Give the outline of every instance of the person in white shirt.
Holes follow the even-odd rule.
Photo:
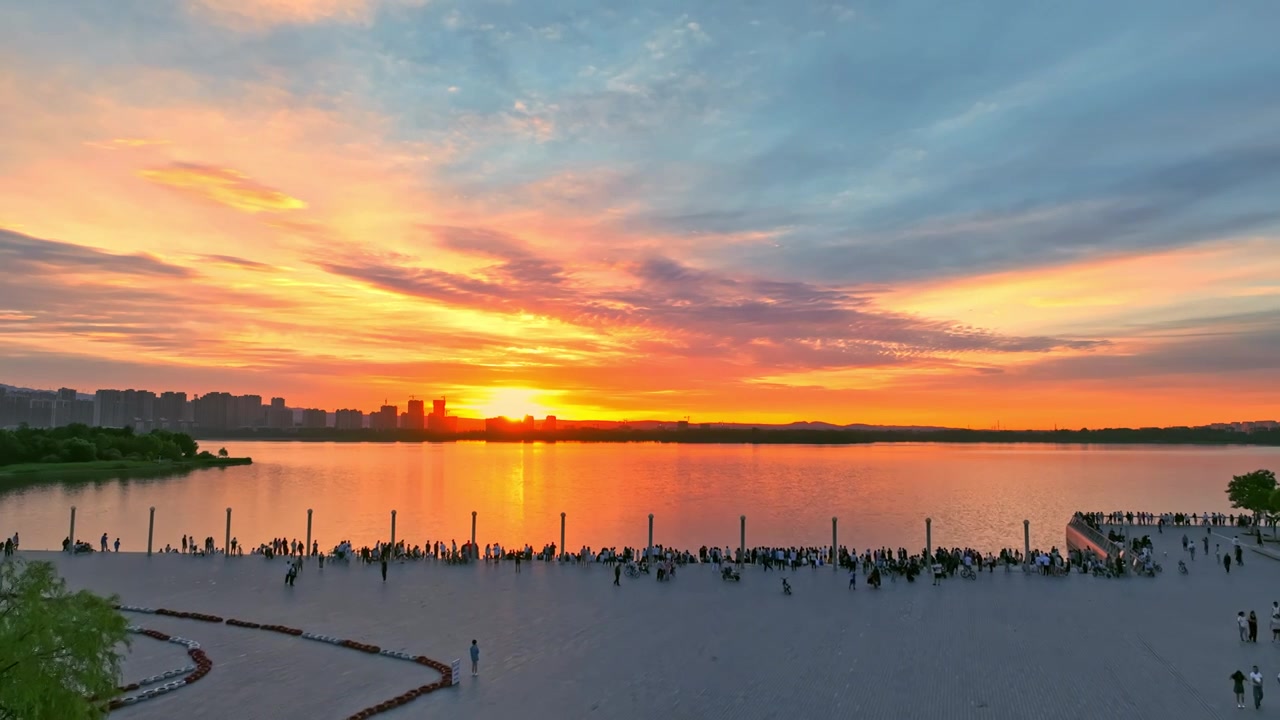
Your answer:
[[[1260,709],[1263,696],[1263,678],[1259,670],[1257,665],[1252,665],[1252,671],[1248,676],[1252,687],[1255,709]]]

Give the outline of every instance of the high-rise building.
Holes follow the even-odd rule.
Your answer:
[[[542,430],[549,432],[553,432],[557,430],[557,417],[553,415],[548,415],[543,422]]]
[[[223,430],[233,428],[232,422],[234,418],[234,398],[231,394],[223,392],[214,392],[198,396],[192,401],[194,422],[195,426],[202,430]]]
[[[402,427],[408,429],[422,430],[425,426],[424,404],[423,400],[411,399],[408,402],[408,407]]]
[[[124,391],[109,389],[100,389],[95,392],[93,425],[101,427],[124,427],[126,423],[124,417]]]
[[[187,394],[183,392],[166,391],[161,393],[156,402],[156,421],[157,427],[176,431],[182,428],[187,413]]]
[[[397,428],[398,424],[398,407],[394,405],[383,405],[378,412],[374,413],[370,416],[370,428],[377,430],[393,430]]]
[[[433,409],[431,414],[427,418],[427,429],[431,432],[449,434],[456,432],[457,422],[457,417],[447,416],[446,402],[446,398],[442,398],[433,400]]]
[[[266,412],[260,395],[244,395],[235,397],[233,405],[234,409],[231,427],[236,428],[253,428],[262,427],[266,420]]]
[[[276,429],[289,429],[294,427],[293,411],[287,407],[285,399],[280,397],[273,397],[270,401],[270,406],[267,410],[267,426]]]
[[[309,429],[322,429],[327,427],[327,412],[322,409],[304,409],[302,413],[302,427]]]
[[[362,411],[353,409],[341,409],[336,411],[335,416],[335,428],[339,430],[359,430],[364,428],[364,414]]]
[[[522,429],[525,431],[534,431],[536,427],[536,422],[534,416],[530,415],[526,415],[523,420],[522,425]]]

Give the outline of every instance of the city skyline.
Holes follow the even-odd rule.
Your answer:
[[[406,0],[176,0],[172,2],[58,0],[0,8],[0,367],[6,382],[27,387],[167,388],[289,398],[295,407],[373,409],[387,399],[448,397],[451,411],[467,417],[655,418],[1021,428],[1198,425],[1280,415],[1280,142],[1280,58],[1272,47],[1280,6],[1251,2],[1215,9],[1102,5],[1025,7],[848,3],[744,8],[657,2],[630,9],[564,0],[535,4]]]
[[[855,429],[898,429],[902,426],[831,422],[811,419],[772,423],[661,417],[639,417],[614,421],[583,417],[571,418],[549,414],[539,418],[533,415],[500,414],[473,417],[457,416],[447,406],[447,397],[431,398],[431,412],[426,412],[426,401],[412,394],[403,407],[386,397],[376,410],[298,407],[289,405],[284,397],[271,397],[265,405],[261,395],[239,395],[221,391],[189,395],[182,391],[151,391],[144,389],[100,389],[88,394],[66,386],[55,390],[16,387],[0,383],[0,429],[28,426],[37,428],[56,427],[78,424],[111,427],[130,427],[142,433],[153,429],[204,432],[228,430],[415,430],[444,435],[481,431],[503,433],[613,427],[641,427],[665,429],[701,429],[757,426],[761,428],[807,427],[814,429],[849,427]],[[1269,419],[1214,421],[1195,425],[1144,426],[1136,429],[1183,428],[1226,430],[1247,433],[1280,429],[1280,421]],[[925,431],[949,429],[1026,430],[1001,426],[998,421],[990,427],[912,426],[905,428]],[[1095,431],[1115,426],[1094,426]],[[1055,426],[1053,430],[1072,428]]]

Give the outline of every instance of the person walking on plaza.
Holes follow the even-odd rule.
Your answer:
[[[614,579],[613,584],[616,586],[620,586],[621,565],[614,565]]]
[[[1249,641],[1256,643],[1257,639],[1258,620],[1255,612],[1250,610],[1248,618],[1249,636]]]
[[[472,676],[474,677],[478,676],[478,666],[480,655],[480,651],[477,642],[474,638],[470,647],[470,653],[472,669]]]
[[[1235,557],[1235,561],[1238,566],[1243,566],[1243,557],[1242,548],[1237,537],[1233,541],[1233,548]]]
[[[117,537],[114,542],[114,552],[118,553],[120,550],[120,539]]]
[[[1230,574],[1231,564],[1231,554],[1223,554],[1223,562],[1225,569],[1226,573]]]
[[[1252,665],[1252,671],[1249,675],[1249,679],[1252,686],[1252,690],[1253,698],[1256,710],[1260,710],[1261,704],[1263,697],[1263,677],[1257,665]]]
[[[104,532],[101,537],[100,543],[102,552],[108,552],[108,533]]]
[[[1273,601],[1273,605],[1271,612],[1270,628],[1272,632],[1272,643],[1280,639],[1280,601]]]
[[[1196,549],[1197,551],[1196,545],[1193,543],[1189,545],[1189,551],[1193,562],[1195,561],[1196,553]]]
[[[1236,699],[1236,706],[1239,710],[1245,707],[1245,698],[1244,683],[1247,678],[1238,668],[1230,677],[1233,682],[1233,689]]]
[[[1248,622],[1244,611],[1239,611],[1237,617],[1237,622],[1240,640],[1245,643],[1248,639]]]
[[[384,549],[380,556],[380,567],[382,580],[385,584],[387,577],[389,550]]]

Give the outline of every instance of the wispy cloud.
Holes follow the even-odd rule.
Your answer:
[[[283,192],[255,182],[237,171],[225,168],[189,163],[176,163],[165,167],[140,171],[140,176],[154,183],[165,186],[248,213],[277,212],[303,209],[307,207],[306,203]]]

